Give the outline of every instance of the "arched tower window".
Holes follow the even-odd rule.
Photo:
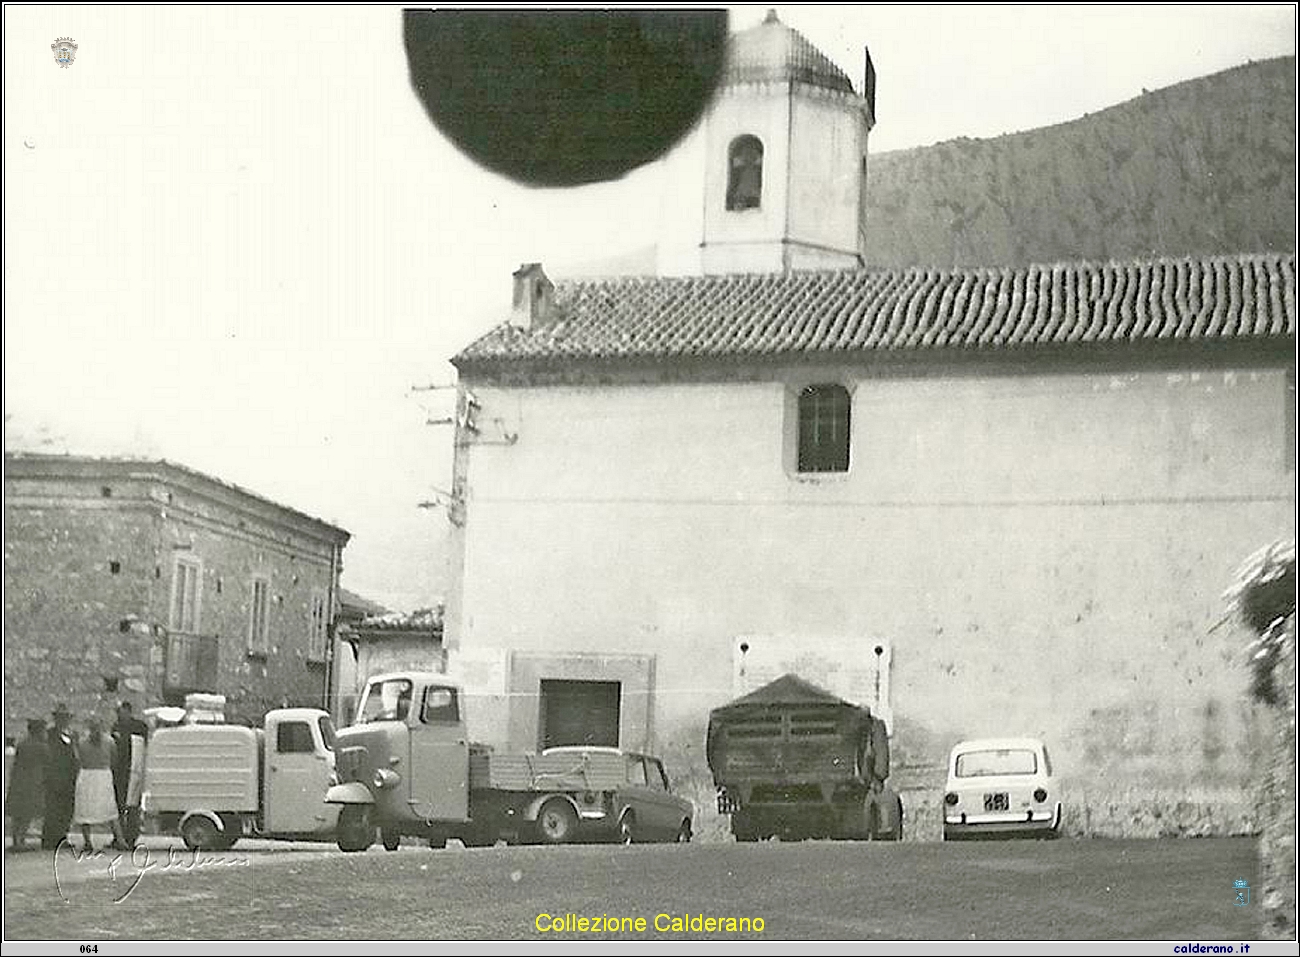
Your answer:
[[[753,135],[742,135],[733,140],[729,148],[728,167],[728,181],[726,199],[726,209],[730,211],[760,208],[761,203],[763,151],[762,143]]]

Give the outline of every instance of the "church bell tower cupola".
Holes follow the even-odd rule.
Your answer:
[[[706,274],[856,267],[862,263],[868,131],[874,126],[875,75],[868,52],[861,95],[846,75],[799,32],[786,26],[770,11],[764,23],[731,37],[726,67],[705,123],[707,164],[704,183],[702,266]]]

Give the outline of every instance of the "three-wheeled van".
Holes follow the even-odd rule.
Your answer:
[[[155,817],[162,832],[179,834],[190,849],[217,850],[231,848],[241,836],[301,840],[333,840],[339,807],[325,802],[327,791],[334,782],[334,729],[329,715],[320,709],[294,708],[268,711],[262,729],[223,723],[192,723],[156,730],[150,742],[145,771],[146,812]]]
[[[470,846],[492,845],[496,840],[564,844],[586,835],[624,836],[628,841],[669,836],[685,842],[692,834],[693,806],[671,795],[661,765],[654,763],[661,787],[656,793],[647,781],[644,755],[627,755],[613,748],[559,749],[542,753],[495,753],[490,746],[469,742],[460,686],[439,673],[411,671],[370,677],[354,725],[338,733],[338,785],[330,789],[326,800],[341,806],[337,833],[341,850],[363,851],[373,843],[377,828],[386,850],[397,850],[404,835],[423,837],[434,847],[443,847],[450,837]],[[640,789],[630,770],[640,772]]]

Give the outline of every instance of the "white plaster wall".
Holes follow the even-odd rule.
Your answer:
[[[794,240],[827,247],[854,255],[859,252],[862,171],[861,162],[866,153],[866,117],[851,99],[832,94],[811,92],[793,99],[791,115],[790,202],[789,235]]]
[[[705,133],[702,257],[704,273],[760,271],[781,270],[782,240],[787,230],[786,218],[789,151],[789,103],[785,84],[754,84],[723,88],[710,111]],[[736,137],[747,134],[755,136],[764,144],[761,206],[756,209],[730,211],[726,209],[729,146]]]
[[[1241,370],[856,379],[850,370],[794,373],[773,382],[497,389],[474,385],[486,418],[503,417],[520,436],[516,444],[472,446],[464,460],[469,489],[458,613],[448,622],[450,643],[464,648],[655,654],[658,736],[663,741],[702,734],[707,710],[732,697],[734,640],[747,634],[788,642],[792,652],[890,643],[895,745],[907,762],[935,762],[954,737],[1020,732],[1048,736],[1063,771],[1135,787],[1177,786],[1190,781],[1238,786],[1248,745],[1239,636],[1220,622],[1223,591],[1240,559],[1266,541],[1294,531],[1294,474],[1286,461],[1283,372]],[[844,381],[854,392],[850,473],[813,479],[787,471],[790,394],[802,381]]]

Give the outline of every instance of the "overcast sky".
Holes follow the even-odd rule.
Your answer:
[[[662,199],[680,189],[693,147],[612,183],[572,190],[526,190],[479,169],[434,131],[408,84],[399,8],[202,8],[6,6],[5,16],[5,400],[7,444],[51,451],[165,456],[348,528],[343,585],[403,611],[428,604],[443,594],[445,513],[416,507],[447,483],[451,433],[424,421],[445,414],[449,392],[411,392],[411,387],[455,381],[446,360],[508,311],[510,271],[535,259],[554,273],[675,238]],[[863,46],[869,46],[879,76],[873,153],[961,137],[985,137],[1066,121],[1158,88],[1249,61],[1294,54],[1295,16],[1292,5],[1031,7],[776,6],[782,20],[800,30],[860,84]],[[62,36],[78,43],[75,63],[60,69],[49,46]],[[733,30],[757,24],[768,7],[731,8]]]

